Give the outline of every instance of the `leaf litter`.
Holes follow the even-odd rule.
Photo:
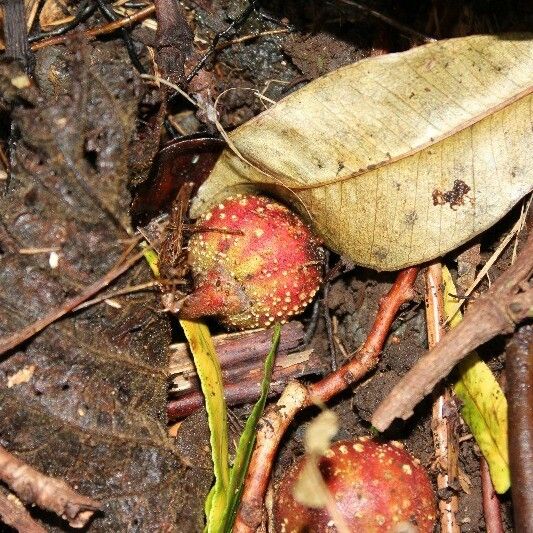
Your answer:
[[[104,506],[91,525],[93,531],[156,530],[177,531],[177,524],[193,530],[202,522],[201,503],[211,480],[210,472],[186,465],[166,433],[166,347],[170,341],[169,323],[157,310],[159,303],[152,294],[141,293],[120,298],[120,310],[101,303],[59,321],[0,361],[0,443],[35,467],[65,480],[80,491],[101,501]],[[12,174],[6,194],[0,198],[2,237],[0,313],[0,337],[5,337],[60,305],[64,300],[104,274],[117,262],[131,237],[128,214],[129,151],[132,147],[142,86],[123,54],[113,44],[74,42],[63,50],[50,49],[39,54],[37,60],[61,77],[37,77],[39,87],[14,88],[9,81],[20,74],[12,64],[0,65],[0,82],[5,105],[14,106],[13,123],[19,133]],[[59,247],[57,269],[50,269],[47,254],[20,255],[19,248]],[[139,284],[150,279],[140,266],[122,277],[117,287]],[[30,377],[9,388],[7,380],[29,366],[34,369]]]

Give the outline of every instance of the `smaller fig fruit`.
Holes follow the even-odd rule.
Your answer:
[[[298,217],[284,206],[266,197],[252,195],[244,196],[240,195],[229,198],[198,219],[194,232],[188,244],[188,260],[191,267],[194,283],[194,290],[184,301],[179,316],[190,319],[205,316],[216,316],[229,329],[247,329],[259,327],[267,327],[275,322],[285,323],[290,317],[301,312],[311,302],[321,283],[324,253],[318,240]]]
[[[365,437],[350,441],[339,441],[333,444],[319,460],[318,467],[340,515],[351,532],[365,533],[416,531],[420,533],[433,533],[436,516],[435,495],[426,471],[398,442],[382,443]],[[274,504],[275,533],[317,533],[337,531],[333,520],[326,508],[310,508],[296,501],[293,495],[293,490],[308,458],[304,457],[285,474],[279,484]]]

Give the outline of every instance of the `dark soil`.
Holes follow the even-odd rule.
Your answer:
[[[142,84],[119,37],[115,35],[89,43],[74,39],[65,45],[44,49],[33,58],[39,89],[23,96],[4,83],[0,103],[0,149],[9,153],[13,174],[5,189],[0,178],[0,249],[2,293],[0,303],[11,314],[0,319],[0,337],[14,331],[104,273],[117,259],[129,225],[127,177],[130,185],[146,180],[160,139],[170,140],[173,134],[217,133],[214,124],[179,97],[169,104],[166,128],[162,126],[163,94]],[[108,517],[96,519],[90,531],[150,531],[155,527],[197,532],[202,519],[202,502],[211,482],[208,436],[203,413],[197,413],[181,424],[176,450],[162,436],[165,381],[155,369],[163,363],[159,343],[169,345],[169,321],[159,313],[160,304],[156,297],[133,295],[118,316],[100,306],[60,323],[0,361],[0,379],[33,362],[42,371],[38,382],[16,390],[0,389],[0,444],[21,453],[30,463],[72,482],[106,500]],[[373,54],[401,51],[420,44],[420,40],[342,1],[279,1],[261,2],[232,32],[187,89],[193,95],[213,105],[219,95],[220,122],[226,130],[238,126],[263,110],[264,104],[248,89],[255,89],[276,101],[318,76]],[[354,267],[329,284],[326,298],[319,296],[320,315],[311,343],[326,365],[339,365],[363,343],[375,316],[380,298],[389,288],[395,276]],[[422,285],[419,278],[418,298],[398,316],[377,369],[364,381],[329,405],[340,417],[339,439],[369,434],[371,414],[390,389],[427,349]],[[367,2],[375,9],[421,33],[437,38],[532,28],[526,2],[495,1],[437,2]],[[461,485],[458,489],[461,529],[465,532],[486,531],[481,504],[479,452],[465,425],[459,422]],[[249,6],[246,0],[183,0],[198,47],[205,47]],[[425,400],[408,422],[396,425],[384,436],[401,441],[432,473],[431,399]],[[303,412],[285,438],[275,469],[276,479],[303,453],[302,434],[315,411]],[[57,245],[56,233],[64,232],[66,266],[59,276],[48,268],[46,256],[11,256],[14,249]],[[478,240],[484,262],[517,218],[517,208]],[[499,377],[505,364],[504,340],[499,339],[481,348],[480,353]],[[150,64],[146,45],[156,43],[155,33],[139,26],[132,31],[135,49],[146,69]],[[490,273],[495,277],[509,265],[512,249],[503,254]],[[502,497],[506,531],[512,531],[510,501]],[[250,407],[233,408],[233,422],[243,423]],[[136,270],[122,285],[145,281],[146,275]],[[0,83],[11,77],[13,65],[3,62]],[[116,477],[130,460],[132,466],[129,480]],[[80,400],[86,410],[97,414],[79,422]],[[98,13],[84,23],[87,28],[104,21]],[[54,530],[64,529],[64,524],[41,517]],[[334,338],[327,336],[326,317],[333,322]],[[456,275],[456,255],[445,260]],[[240,38],[264,32],[271,34],[233,43]],[[89,480],[98,473],[101,485],[95,489]],[[186,68],[191,68],[202,54],[198,51]],[[117,358],[126,362],[127,371],[116,366]],[[312,328],[309,310],[303,321]],[[340,259],[332,254],[330,268]],[[78,117],[90,117],[82,126]],[[91,196],[81,182],[89,185]]]

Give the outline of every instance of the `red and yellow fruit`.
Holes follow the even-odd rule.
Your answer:
[[[319,469],[339,513],[350,531],[361,533],[395,532],[416,531],[420,533],[433,533],[436,514],[435,494],[427,474],[422,466],[398,442],[380,443],[365,437],[351,441],[335,442],[319,461]],[[279,485],[274,504],[275,532],[280,533],[321,533],[337,531],[335,524],[326,508],[309,508],[297,502],[293,495],[294,486],[304,466],[305,456],[284,476]]]
[[[275,322],[284,322],[303,311],[312,300],[321,283],[324,253],[318,240],[298,217],[284,206],[266,197],[253,195],[243,196],[239,195],[227,199],[197,220],[194,233],[189,242],[188,260],[191,267],[194,283],[194,291],[184,301],[180,316],[184,318],[197,318],[203,316],[216,316],[228,329],[247,329],[259,327],[267,327]]]

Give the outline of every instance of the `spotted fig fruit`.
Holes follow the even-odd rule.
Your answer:
[[[229,329],[241,330],[268,326],[276,322],[282,323],[301,312],[312,300],[320,285],[324,256],[320,243],[300,218],[284,206],[266,197],[251,195],[228,198],[198,219],[188,246],[188,260],[191,267],[194,283],[194,290],[184,301],[179,316],[192,319],[204,316],[215,316]]]
[[[419,461],[411,456],[399,442],[381,443],[364,437],[351,441],[340,441],[333,444],[320,459],[318,466],[333,501],[348,530],[360,533],[406,532],[433,533],[436,516],[436,505],[434,492],[427,474]],[[335,523],[326,508],[310,508],[296,501],[293,495],[294,486],[305,464],[306,458],[302,457],[285,475],[279,484],[274,504],[275,533],[330,533],[336,531]]]

